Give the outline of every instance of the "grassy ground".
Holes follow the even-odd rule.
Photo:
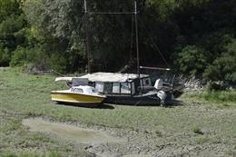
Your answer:
[[[29,75],[20,72],[16,69],[5,68],[0,70],[0,116],[1,120],[0,133],[0,156],[43,156],[47,157],[62,156],[89,156],[90,154],[84,149],[70,141],[61,141],[48,135],[40,133],[33,133],[21,124],[22,119],[30,117],[43,117],[54,121],[73,122],[79,122],[81,125],[89,127],[98,126],[115,129],[114,131],[124,130],[127,132],[136,132],[136,135],[140,136],[140,141],[137,139],[136,143],[144,142],[144,144],[150,144],[150,150],[166,153],[162,156],[172,156],[169,152],[176,153],[176,150],[189,149],[188,153],[196,156],[208,154],[208,156],[231,156],[235,155],[236,147],[236,109],[235,100],[231,101],[224,105],[224,101],[216,103],[213,101],[201,101],[196,96],[192,97],[184,98],[182,105],[174,106],[170,108],[156,107],[114,106],[114,109],[92,108],[87,108],[58,105],[50,101],[49,95],[50,91],[58,88],[58,85],[54,84],[54,76],[49,76]],[[146,143],[142,140],[146,137]]]
[[[200,100],[209,103],[211,103],[216,106],[221,107],[236,107],[236,91],[234,90],[230,90],[228,91],[209,91],[201,92],[196,94],[196,93],[189,94],[185,94],[185,98],[195,100]]]

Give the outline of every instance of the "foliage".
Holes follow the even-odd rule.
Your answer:
[[[47,70],[52,69],[62,72],[66,72],[85,71],[87,64],[87,58],[85,42],[89,42],[89,49],[92,55],[91,63],[93,71],[117,71],[128,64],[133,68],[136,58],[134,15],[88,14],[87,21],[85,17],[83,1],[73,0],[64,0],[60,1],[54,0],[1,0],[0,5],[0,66],[8,66],[10,62],[12,66],[25,64],[44,65]],[[235,12],[236,5],[235,0],[222,1],[220,0],[166,0],[140,0],[138,3],[138,25],[140,56],[140,64],[150,66],[168,66],[185,74],[203,77],[210,81],[223,81],[231,84],[235,84],[235,49],[233,40],[236,34],[236,16]],[[107,0],[102,2],[98,0],[87,0],[87,4],[88,11],[95,12],[134,12],[134,7],[133,0]],[[86,34],[86,24],[88,29],[88,34]]]
[[[233,41],[226,46],[226,51],[224,52],[222,52],[222,54],[214,60],[212,65],[209,66],[206,70],[204,74],[206,78],[207,78],[214,81],[222,81],[226,83],[233,84],[235,85],[236,83],[236,44],[236,39],[234,39]]]
[[[199,126],[195,125],[192,127],[193,132],[197,134],[203,135],[204,134]]]
[[[26,26],[24,15],[19,7],[19,2],[16,0],[10,0],[12,1],[6,0],[1,0],[0,5],[0,66],[8,66],[11,59],[11,55],[14,50],[15,50],[17,46],[23,44],[25,39],[24,36],[24,29]]]
[[[204,101],[210,104],[214,104],[216,106],[224,108],[227,107],[236,107],[235,105],[236,103],[236,91],[234,90],[227,90],[223,91],[219,90],[211,90],[203,92],[200,93],[188,94],[184,97],[199,101]]]
[[[9,63],[11,59],[10,57],[10,53],[8,48],[6,48],[2,49],[4,48],[0,46],[0,64],[3,66],[7,66]]]
[[[12,67],[13,66],[21,66],[25,64],[29,63],[41,66],[46,66],[47,64],[47,56],[45,56],[44,51],[45,50],[41,47],[37,47],[29,48],[18,47],[14,52],[10,63]]]
[[[178,55],[179,59],[178,60],[178,65],[180,66],[180,70],[185,73],[189,73],[193,76],[196,76],[202,73],[206,67],[207,65],[207,53],[204,49],[194,46],[186,46],[186,47],[182,49],[180,53]]]
[[[235,92],[225,91],[211,91],[213,92],[208,92],[201,95],[199,96],[202,97],[206,100],[212,101],[225,102],[236,102],[236,92],[234,91]]]

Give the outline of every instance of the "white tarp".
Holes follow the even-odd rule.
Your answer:
[[[88,79],[88,81],[93,82],[127,82],[128,80],[132,80],[138,78],[138,75],[136,74],[124,73],[110,73],[102,72],[98,72],[96,73],[88,74],[78,77],[59,77],[54,80],[57,81],[67,81],[72,82],[73,79],[80,79],[80,78],[84,79]],[[140,78],[150,77],[148,76],[150,75],[141,74],[140,73]]]
[[[128,80],[132,80],[138,78],[138,75],[137,74],[133,74],[125,73],[126,74],[118,73],[110,73],[100,72],[96,72],[98,73],[87,74],[83,76],[79,77],[82,78],[88,78],[89,81],[94,82],[127,82]],[[141,74],[140,77],[140,78],[144,78],[150,76],[148,75]]]
[[[67,81],[71,82],[73,78],[76,78],[74,77],[58,77],[54,80],[57,82],[58,81]]]

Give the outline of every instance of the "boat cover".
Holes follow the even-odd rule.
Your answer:
[[[131,80],[133,80],[137,78],[138,78],[138,74],[122,73],[112,73],[100,72],[96,72],[98,73],[87,74],[83,76],[79,77],[82,78],[87,78],[89,81],[94,82],[127,82]],[[140,73],[140,78],[144,78],[149,77],[149,75],[141,74]]]
[[[97,73],[88,74],[78,77],[59,77],[54,80],[57,81],[68,81],[72,82],[72,80],[77,79],[87,79],[92,82],[127,82],[134,79],[138,78],[138,74],[124,73],[115,73],[99,72],[95,72]],[[145,74],[140,74],[140,78],[146,78],[150,76]]]

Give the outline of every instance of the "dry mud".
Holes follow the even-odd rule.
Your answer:
[[[110,136],[107,134],[103,132],[97,130],[81,128],[81,127],[70,125],[62,123],[51,122],[46,120],[44,120],[41,118],[31,118],[29,119],[25,119],[21,122],[24,126],[29,127],[30,131],[36,132],[40,132],[49,134],[53,134],[61,138],[62,139],[68,140],[72,140],[79,143],[87,144],[91,144],[110,143],[114,143],[121,142],[124,140]]]
[[[236,137],[227,136],[222,138],[212,134],[206,135],[199,135],[192,133],[188,133],[184,132],[180,134],[169,134],[167,131],[165,134],[164,129],[161,134],[157,134],[152,132],[138,132],[133,130],[103,127],[99,126],[94,126],[90,128],[86,128],[85,126],[82,126],[78,123],[69,124],[49,121],[50,120],[39,118],[29,118],[22,121],[23,125],[31,131],[35,132],[39,132],[47,134],[53,138],[58,138],[62,141],[67,140],[74,142],[78,147],[83,148],[89,153],[99,157],[186,157],[191,156],[195,157],[202,156],[225,157],[225,156],[232,157],[236,157],[236,153],[235,142]],[[235,114],[234,110],[228,110],[229,114]],[[219,113],[214,113],[212,114],[221,114]],[[209,132],[213,132],[210,129]]]

